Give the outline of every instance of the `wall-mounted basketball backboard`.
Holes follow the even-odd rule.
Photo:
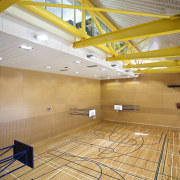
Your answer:
[[[122,105],[114,105],[114,110],[118,111],[122,111],[123,110]]]
[[[96,110],[94,109],[92,110],[90,110],[89,113],[89,117],[95,117],[96,115]]]

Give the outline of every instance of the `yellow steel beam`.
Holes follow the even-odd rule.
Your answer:
[[[134,45],[134,47],[135,47],[145,41],[151,37],[148,37],[144,39]]]
[[[137,53],[124,55],[120,55],[116,57],[109,57],[105,59],[108,61],[116,61],[133,60],[140,59],[157,58],[174,57],[179,57],[180,55],[180,47],[171,47],[173,48],[168,48],[157,50],[150,51]]]
[[[152,69],[142,70],[134,71],[134,73],[180,73],[180,68],[178,67],[173,67],[171,68],[157,69]]]
[[[43,8],[42,7],[26,5],[20,5],[23,7],[39,16],[47,20],[71,33],[78,37],[83,38],[88,38],[91,36],[86,35],[80,30],[66,22],[60,18]],[[95,46],[97,47],[109,54],[114,55],[114,53],[112,53],[110,49],[104,45],[99,45]]]
[[[88,11],[93,20],[101,34],[104,34],[104,32],[99,23],[96,17],[93,13],[92,11]],[[113,52],[111,53],[114,53],[114,55],[118,55],[114,50],[109,42],[108,45],[109,49]]]
[[[2,12],[11,6],[21,0],[0,0],[0,14]]]
[[[102,8],[90,7],[87,6],[86,8],[85,6],[83,7],[71,5],[58,4],[52,3],[33,2],[29,1],[23,1],[19,3],[22,5],[30,5],[41,6],[58,7],[64,8],[77,9],[81,9],[93,11],[106,12],[116,13],[132,15],[143,16],[158,18],[162,18],[169,19],[171,16],[157,14],[145,13],[140,12],[128,11],[113,9]]]
[[[153,21],[135,26],[127,28],[113,32],[98,36],[75,42],[74,44],[74,48],[79,48],[83,47],[92,46],[99,44],[103,44],[113,42],[125,41],[135,39],[151,37],[156,36],[164,35],[169,34],[176,33],[180,32],[180,17],[177,16],[170,19],[164,19]]]
[[[116,31],[118,30],[105,16],[99,11],[94,11],[95,14],[109,27],[112,31]],[[86,6],[94,8],[96,7],[88,0],[77,0],[82,3],[83,2]],[[126,42],[128,46],[132,47],[136,52],[139,52],[139,50],[133,47],[132,43],[129,41],[124,41]],[[25,3],[25,2],[28,3],[28,2],[31,3],[33,2],[29,0],[25,1],[22,2]],[[77,8],[80,8],[80,6],[77,6]]]
[[[132,65],[123,66],[123,68],[127,69],[132,68],[146,68],[161,67],[180,67],[180,60],[165,60],[167,61],[163,61],[151,63],[140,64],[134,65],[130,64]]]

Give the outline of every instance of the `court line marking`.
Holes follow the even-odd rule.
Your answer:
[[[110,147],[119,141],[119,139],[123,138],[128,132],[125,132],[124,134],[119,137],[118,136],[118,140],[117,138],[116,140],[111,143],[113,144],[111,144],[107,147],[101,152],[97,155],[99,156],[104,153],[104,151],[108,150],[106,149]],[[120,144],[130,136],[132,135],[129,135],[127,136],[123,139],[124,140],[117,144]],[[121,130],[125,128],[126,126],[122,128],[121,129]],[[115,148],[114,147],[114,149],[115,149]]]
[[[64,171],[60,169],[56,169],[58,168],[56,167],[55,167],[43,161],[36,158],[38,160],[44,164],[45,164],[53,168],[54,168],[55,172],[57,170],[58,172],[54,174],[53,175],[52,177],[61,172],[62,172],[68,175],[77,179],[81,180],[81,179],[75,176]],[[88,179],[90,179],[90,178],[76,172],[67,168],[63,167],[61,168],[67,169],[67,170],[82,176]],[[51,164],[54,164],[61,167],[62,166],[53,162],[49,161]],[[42,159],[47,160],[45,158]],[[48,179],[50,179],[49,177]]]
[[[174,149],[174,131],[173,133],[173,143],[172,156],[171,169],[171,180],[172,180],[173,170],[172,165],[173,167],[173,163],[174,153],[173,155]]]
[[[79,138],[80,138],[80,137],[79,136]]]
[[[173,165],[173,168],[177,168],[179,167],[174,167]],[[104,128],[102,127],[102,125],[100,129]],[[80,135],[79,138],[81,137]],[[125,127],[126,127],[126,126],[125,125]],[[76,137],[76,139],[77,139],[77,138]]]
[[[120,169],[114,169],[118,171],[122,170],[122,173],[129,176],[135,176],[133,175],[134,174],[147,178],[149,179],[153,179],[154,178],[150,178],[140,174],[130,171],[129,171],[125,169],[120,168],[122,169],[119,170]],[[103,161],[103,163],[96,160],[92,159],[94,161],[98,162],[98,163],[106,165],[107,167],[114,168],[112,167],[117,168],[118,168],[118,167],[104,163]],[[79,156],[77,154],[73,153],[68,153],[73,155],[75,156]],[[132,173],[134,173],[132,174],[127,174],[125,173],[128,172]],[[56,150],[58,152],[63,153],[65,153],[58,150]],[[132,178],[136,178],[138,177],[134,177]],[[123,172],[124,171],[126,171],[126,172]]]
[[[80,174],[75,171],[72,170],[65,167],[61,167],[64,169],[68,169],[67,170],[79,175],[91,180],[93,180],[91,178],[87,177],[84,175]],[[49,162],[58,166],[62,166],[58,164],[57,163],[53,162],[52,162],[51,161]],[[59,171],[53,175],[51,176],[53,177],[54,176],[60,172],[60,170],[56,169]],[[45,160],[48,160],[44,158],[42,158]],[[47,179],[49,179],[52,177],[49,178]]]
[[[180,132],[179,134],[179,140],[180,138]],[[173,141],[173,145],[176,146],[178,145],[174,145],[174,142]],[[176,165],[175,169],[177,167]],[[79,138],[80,138],[80,137],[79,136]],[[174,152],[174,154],[175,154],[175,153]],[[172,165],[172,167],[173,167],[173,166]]]
[[[84,144],[82,140],[81,143],[78,145],[83,144]],[[135,158],[141,159],[142,158],[136,157],[132,157]],[[93,138],[88,138],[88,140],[91,140]],[[60,145],[54,148],[60,147],[62,146]],[[120,129],[120,130],[126,127],[126,126]],[[113,142],[110,146],[115,142],[114,140]],[[125,156],[129,156],[131,157],[133,156],[127,155]],[[124,135],[127,133],[123,134]],[[134,134],[133,132],[132,135]],[[137,136],[140,137],[142,136]],[[120,154],[122,153],[117,153]],[[143,160],[145,160],[144,158]],[[121,137],[122,137],[122,136],[121,135]],[[86,139],[86,141],[87,141],[87,140]],[[71,142],[72,142],[72,141],[71,140]],[[74,148],[73,147],[73,149],[74,149]],[[66,151],[67,151],[67,150],[66,149]],[[102,152],[101,151],[101,153],[102,153]]]

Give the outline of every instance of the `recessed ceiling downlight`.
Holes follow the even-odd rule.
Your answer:
[[[111,66],[115,68],[119,66],[116,64],[111,64]]]
[[[87,58],[92,59],[96,59],[97,57],[95,55],[89,54],[88,53]]]
[[[81,64],[82,62],[78,60],[74,61],[73,63],[77,64]]]
[[[79,72],[74,72],[75,74],[79,74]]]
[[[102,68],[99,70],[106,71],[106,69],[104,68]]]
[[[0,57],[0,62],[2,59],[2,57]]]
[[[46,66],[43,68],[50,69],[51,69],[51,66]]]
[[[36,38],[37,39],[41,41],[45,41],[48,40],[48,36],[44,34],[39,34],[41,35],[37,35]]]
[[[32,50],[33,49],[32,46],[22,45],[20,45],[19,48],[21,49],[28,50]]]

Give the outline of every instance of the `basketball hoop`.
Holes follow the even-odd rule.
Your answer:
[[[96,116],[92,116],[93,119],[96,119]]]

